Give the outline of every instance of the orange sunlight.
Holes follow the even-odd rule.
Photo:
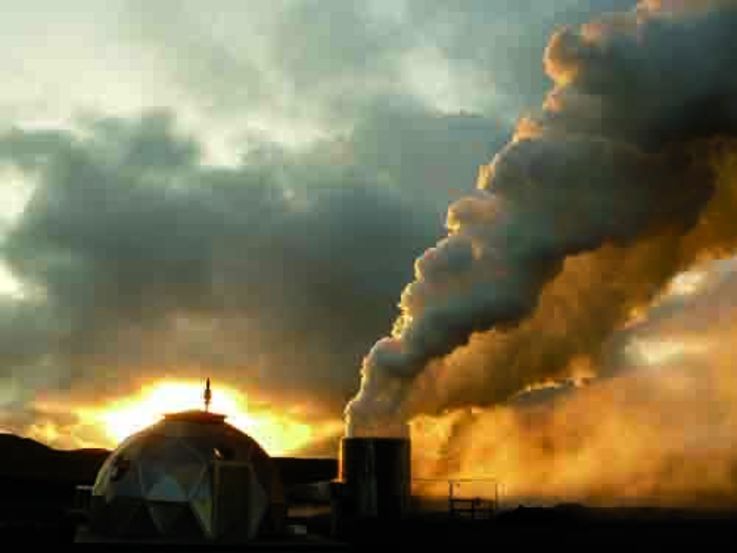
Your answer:
[[[237,390],[214,382],[210,411],[226,415],[228,423],[253,437],[270,455],[285,455],[300,450],[310,443],[336,435],[342,431],[342,421],[309,423],[285,413],[250,407],[246,396]],[[128,436],[155,423],[166,413],[203,408],[203,383],[198,381],[160,381],[143,387],[136,395],[109,402],[103,407],[88,407],[77,411],[83,421],[101,427],[113,446]]]

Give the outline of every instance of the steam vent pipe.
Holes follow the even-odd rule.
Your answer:
[[[400,518],[407,514],[410,503],[411,483],[410,440],[406,438],[352,438],[342,438],[339,455],[340,463],[341,503],[342,515],[350,518],[367,519],[371,518],[388,520]]]

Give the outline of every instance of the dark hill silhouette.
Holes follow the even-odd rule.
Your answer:
[[[99,468],[110,451],[100,449],[56,450],[30,439],[8,434],[0,434],[0,478],[15,478],[47,480],[76,484],[92,484]]]
[[[93,483],[98,470],[110,452],[104,449],[56,450],[30,439],[8,434],[0,434],[0,478],[17,478],[39,480],[88,485]],[[334,479],[337,475],[337,460],[328,458],[319,458],[275,457],[274,460],[282,475],[282,479],[287,486]]]
[[[70,541],[73,534],[75,520],[70,514],[77,484],[92,484],[99,468],[109,452],[102,449],[88,449],[64,451],[53,449],[30,439],[7,434],[0,434],[0,523],[0,536],[12,539],[21,538],[25,540],[51,542]]]

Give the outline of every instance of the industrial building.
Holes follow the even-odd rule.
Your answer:
[[[437,501],[433,510],[412,495],[411,444],[406,438],[349,437],[341,439],[337,465],[334,460],[271,458],[255,440],[228,424],[224,416],[209,412],[207,401],[204,409],[168,414],[154,425],[126,439],[102,463],[93,486],[78,488],[89,493],[78,505],[75,542],[151,544],[203,544],[215,547],[246,546],[340,548],[366,549],[383,544],[440,545],[470,543],[490,545],[547,543],[550,538],[564,536],[578,545],[591,545],[603,537],[613,544],[635,531],[647,530],[658,543],[674,542],[687,535],[725,535],[737,531],[734,512],[702,514],[669,510],[595,509],[573,505],[545,508],[515,507],[500,511],[496,485],[490,488],[491,498],[466,497],[456,492],[458,481],[449,480],[447,502]]]

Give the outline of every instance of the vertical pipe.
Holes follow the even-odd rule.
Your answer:
[[[344,490],[344,514],[359,518],[395,519],[403,517],[409,510],[411,478],[410,453],[410,443],[408,439],[400,438],[346,438],[341,441],[340,458],[340,477]]]

